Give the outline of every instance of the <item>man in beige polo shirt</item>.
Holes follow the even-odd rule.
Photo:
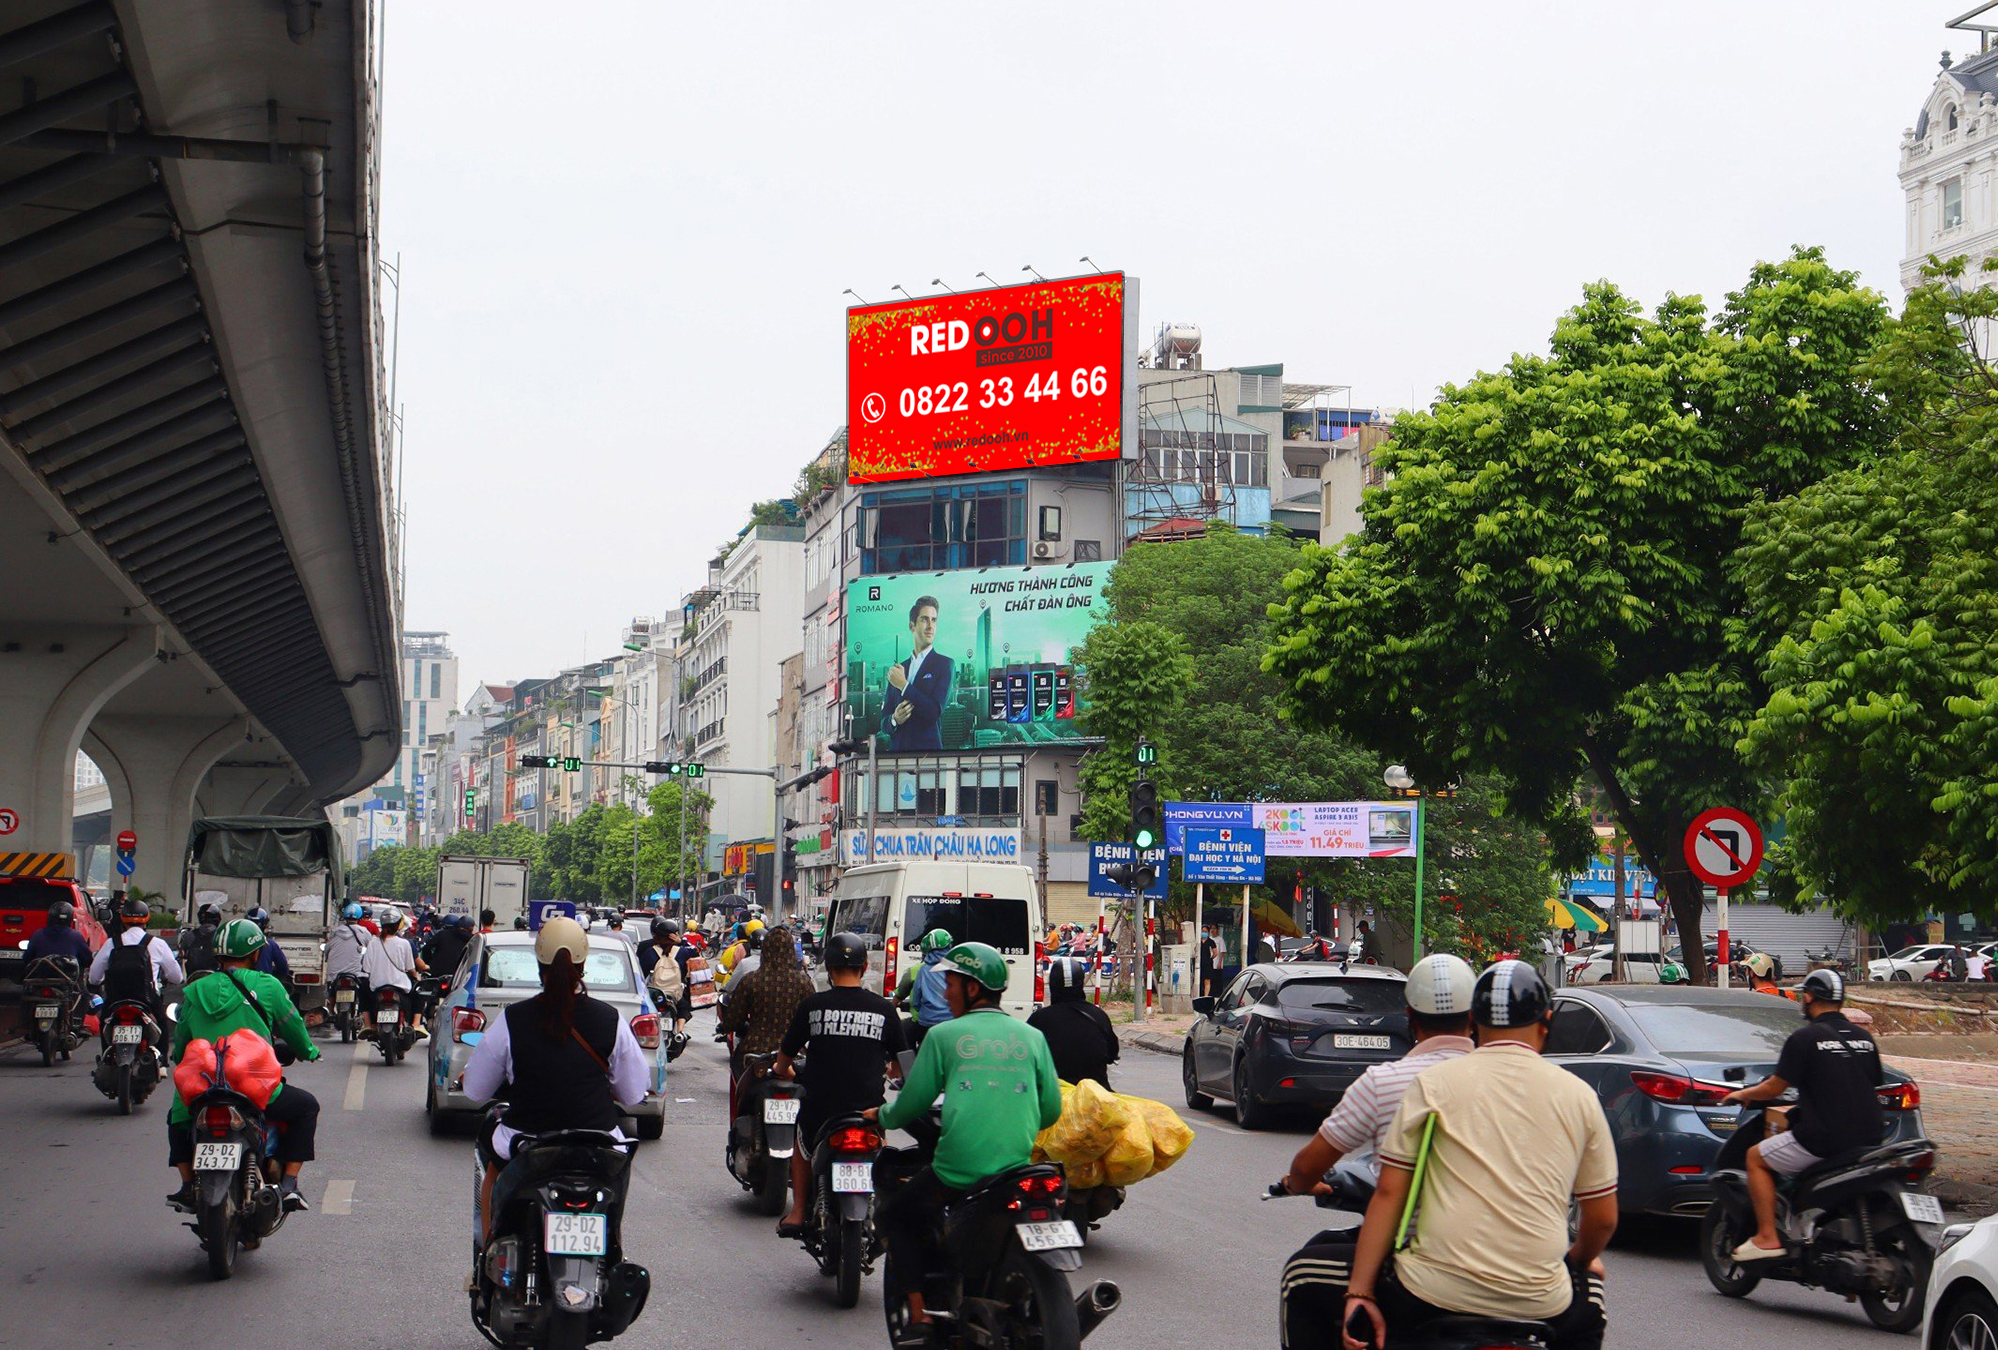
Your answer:
[[[1557,1350],[1599,1350],[1605,1333],[1599,1258],[1617,1224],[1617,1173],[1613,1139],[1595,1094],[1581,1079],[1541,1059],[1551,1007],[1550,993],[1533,966],[1508,959],[1486,969],[1474,985],[1472,1007],[1480,1048],[1424,1070],[1412,1081],[1381,1145],[1382,1179],[1358,1237],[1345,1304],[1345,1350],[1365,1350],[1351,1329],[1372,1323],[1372,1345],[1387,1345],[1391,1327],[1405,1329],[1440,1315],[1466,1315],[1549,1323]],[[1430,1135],[1416,1218],[1407,1247],[1390,1253],[1427,1131]],[[1579,1202],[1582,1224],[1572,1243],[1567,1228],[1571,1198]]]

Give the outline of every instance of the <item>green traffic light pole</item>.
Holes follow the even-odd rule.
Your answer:
[[[1424,852],[1423,845],[1427,795],[1417,790],[1414,778],[1404,765],[1396,764],[1389,767],[1384,774],[1385,784],[1399,792],[1414,795],[1416,802],[1413,836],[1415,855],[1415,888],[1411,967],[1423,957],[1424,940],[1423,917]]]

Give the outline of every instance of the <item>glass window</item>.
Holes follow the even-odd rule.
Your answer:
[[[536,989],[540,987],[539,969],[533,948],[525,945],[487,946],[480,975],[480,988]],[[591,991],[635,992],[632,958],[626,953],[593,948],[585,961],[584,986]]]
[[[913,950],[924,933],[941,926],[958,942],[981,941],[1008,955],[1028,955],[1034,938],[1029,929],[1027,901],[1023,898],[996,897],[909,896],[904,903],[903,949]]]
[[[1670,1056],[1708,1057],[1727,1054],[1777,1059],[1786,1038],[1802,1024],[1794,1004],[1772,999],[1769,1009],[1740,1007],[1724,1008],[1686,1004],[1647,1004],[1630,1006],[1629,1011],[1643,1033],[1661,1053]]]
[[[1576,1001],[1565,1000],[1556,1002],[1544,1054],[1594,1054],[1608,1047],[1611,1038],[1607,1027],[1595,1011]]]
[[[434,662],[431,667],[430,691],[429,696],[432,700],[440,698],[442,662]]]
[[[1371,979],[1294,979],[1283,982],[1278,989],[1278,1002],[1287,1009],[1379,1014],[1394,1014],[1402,1012],[1405,1002],[1404,985],[1400,980]]]
[[[1958,177],[1945,181],[1942,187],[1943,228],[1959,227],[1963,222],[1962,179]]]
[[[889,901],[885,896],[851,897],[839,903],[832,920],[832,931],[852,932],[861,937],[871,952],[884,949]]]

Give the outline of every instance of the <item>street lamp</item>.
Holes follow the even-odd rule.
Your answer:
[[[1413,835],[1415,854],[1415,898],[1412,949],[1412,962],[1421,960],[1423,953],[1423,839],[1426,814],[1426,796],[1416,791],[1415,821]],[[1386,785],[1400,793],[1415,793],[1415,778],[1404,765],[1396,764],[1388,767],[1383,775]]]

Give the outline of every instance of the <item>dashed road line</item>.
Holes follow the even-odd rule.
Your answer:
[[[350,1111],[360,1111],[364,1109],[366,1084],[369,1061],[364,1056],[372,1047],[358,1042],[343,1099],[343,1109]]]
[[[355,1181],[348,1179],[335,1179],[328,1182],[321,1203],[321,1212],[330,1215],[350,1215]]]

